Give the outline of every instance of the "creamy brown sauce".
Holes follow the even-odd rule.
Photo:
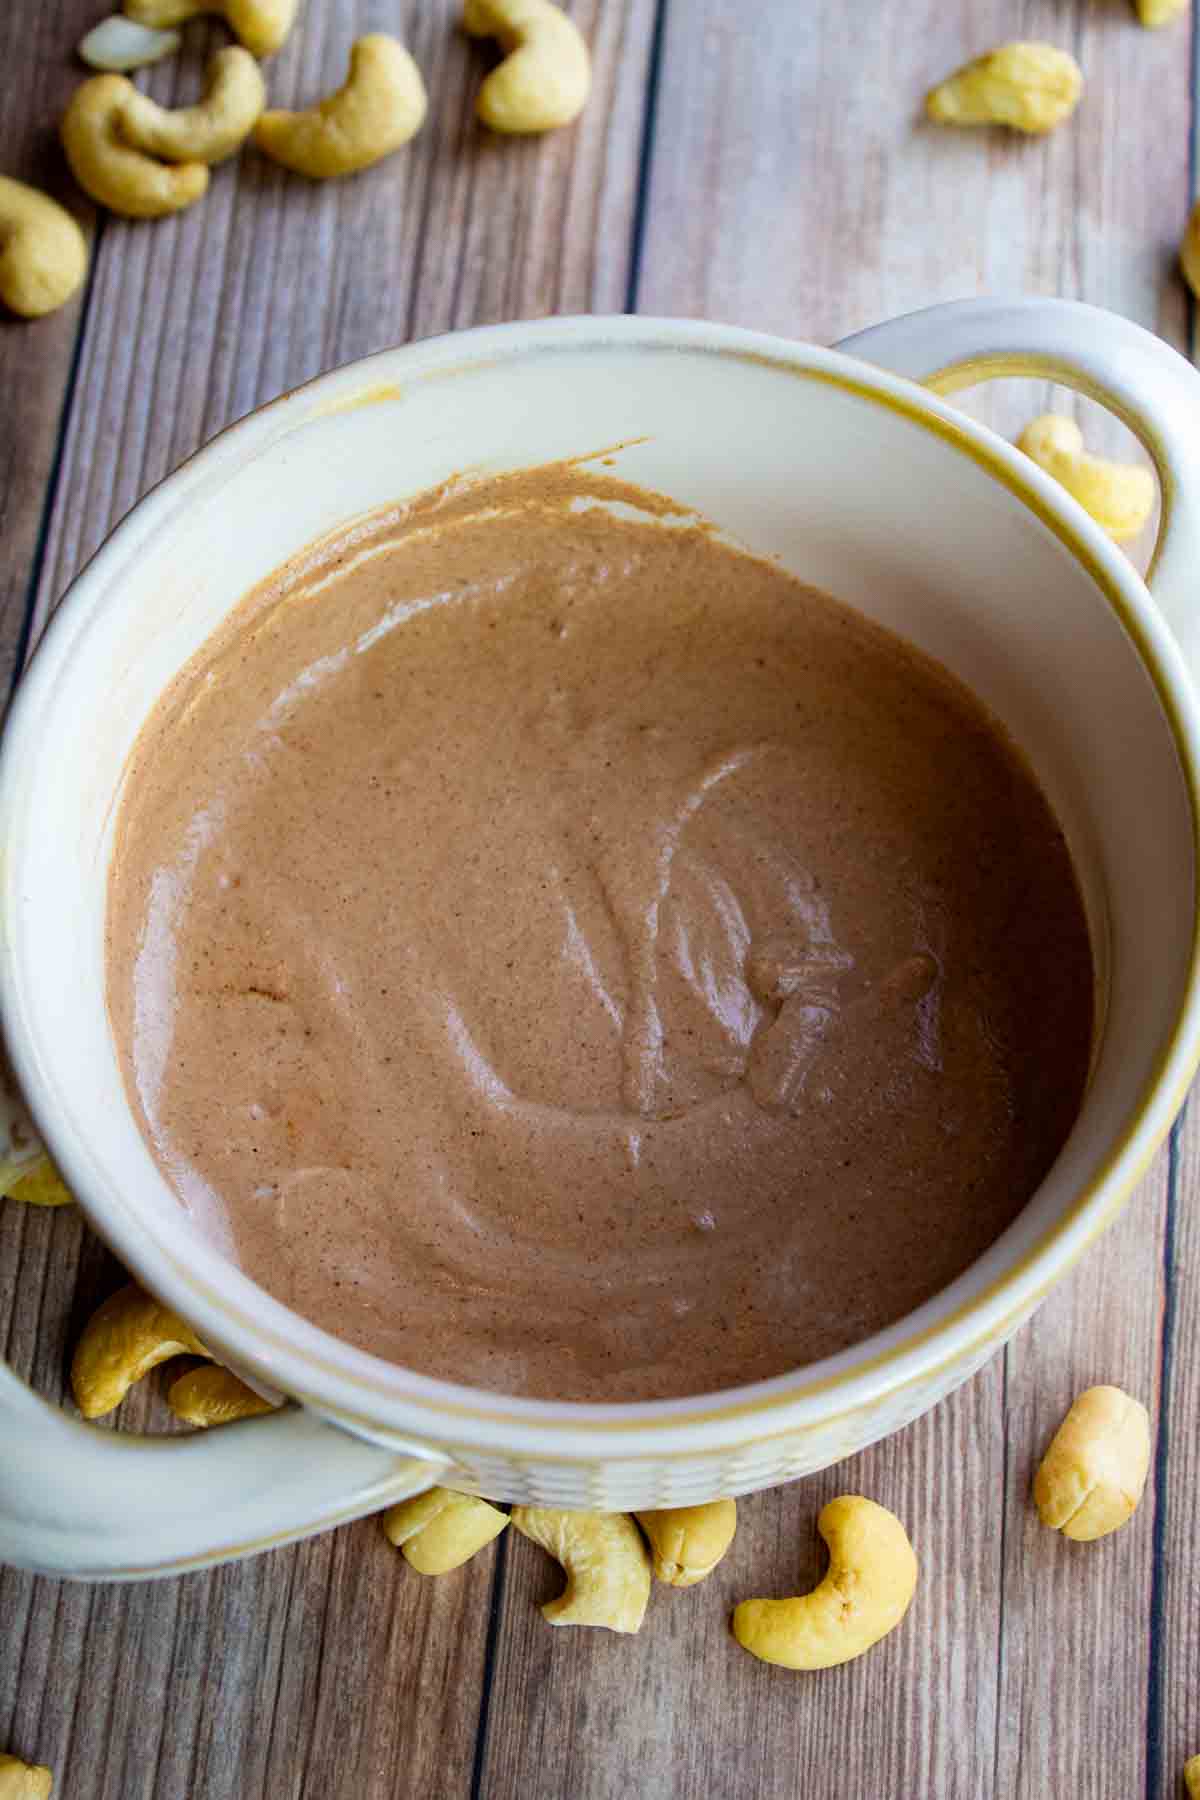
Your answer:
[[[132,1102],[160,1165],[199,1224],[272,1294],[353,1343],[427,1373],[510,1392],[564,1399],[644,1399],[692,1393],[777,1374],[850,1344],[908,1312],[960,1273],[1015,1217],[1063,1145],[1084,1090],[1092,1016],[1092,967],[1082,907],[1062,837],[1028,770],[970,694],[934,664],[849,610],[704,531],[593,504],[601,494],[662,514],[659,500],[559,468],[436,494],[315,548],[248,597],[164,697],[138,742],[120,815],[108,908],[109,1008]]]

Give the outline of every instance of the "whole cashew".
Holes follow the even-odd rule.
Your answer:
[[[1082,433],[1075,421],[1064,415],[1042,414],[1023,430],[1017,446],[1065,488],[1117,543],[1135,537],[1149,519],[1155,502],[1155,482],[1151,470],[1143,465],[1113,461],[1085,453]]]
[[[1055,1435],[1035,1475],[1033,1495],[1042,1523],[1077,1541],[1091,1541],[1114,1531],[1132,1515],[1140,1500],[1148,1473],[1151,1449],[1149,1417],[1145,1407],[1117,1387],[1098,1385],[1079,1394]]]
[[[190,1371],[176,1379],[167,1392],[167,1405],[181,1421],[199,1427],[220,1425],[274,1411],[275,1405],[258,1394],[231,1371],[215,1364]]]
[[[63,305],[81,284],[87,271],[88,251],[84,234],[72,216],[52,198],[36,189],[8,177],[0,176],[0,299],[12,312],[31,318],[43,316]]]
[[[787,1600],[753,1599],[738,1604],[733,1615],[733,1630],[740,1645],[762,1660],[793,1669],[813,1670],[837,1666],[861,1655],[901,1623],[915,1591],[918,1564],[902,1523],[890,1511],[863,1497],[848,1494],[828,1502],[818,1517],[818,1530],[829,1548],[830,1564],[823,1581],[807,1595]]]
[[[1183,274],[1193,294],[1200,299],[1200,200],[1192,208],[1180,248],[1180,262]]]
[[[573,21],[549,0],[464,0],[463,28],[469,35],[496,38],[508,54],[483,82],[476,103],[477,116],[491,129],[508,134],[536,133],[567,125],[579,115],[588,97],[591,79],[590,57],[586,43]]]
[[[1189,0],[1136,0],[1138,16],[1142,25],[1149,28],[1156,28],[1171,22],[1180,16],[1188,9]]]
[[[1200,1754],[1188,1759],[1184,1767],[1184,1778],[1189,1800],[1200,1800]]]
[[[183,1321],[136,1285],[131,1283],[111,1296],[88,1321],[74,1355],[71,1368],[71,1383],[77,1405],[84,1418],[96,1418],[113,1410],[124,1398],[131,1386],[162,1362],[186,1353],[208,1358],[211,1354]]]
[[[1073,113],[1082,92],[1082,72],[1072,55],[1042,42],[1016,42],[1003,45],[965,65],[927,95],[926,110],[930,120],[955,125],[1002,124],[1023,133],[1040,134],[1052,130]]]
[[[179,32],[157,30],[138,24],[121,14],[114,14],[101,21],[84,36],[77,49],[81,60],[93,68],[104,72],[123,73],[158,62],[181,47],[182,39]]]
[[[51,1207],[72,1203],[74,1197],[66,1186],[48,1154],[42,1154],[32,1166],[27,1165],[16,1174],[10,1185],[4,1186],[4,1174],[0,1171],[0,1193],[27,1204]]]
[[[542,1606],[543,1615],[552,1625],[592,1625],[627,1634],[640,1630],[651,1587],[650,1565],[646,1547],[631,1517],[626,1514],[601,1514],[517,1506],[511,1513],[513,1527],[561,1562],[568,1580],[562,1595]]]
[[[48,1767],[29,1765],[9,1754],[0,1753],[0,1800],[50,1800],[53,1786],[53,1773]]]
[[[688,1587],[705,1579],[730,1548],[736,1529],[736,1503],[732,1500],[721,1500],[705,1505],[636,1512],[635,1517],[649,1540],[653,1555],[653,1572],[660,1581],[676,1587]]]
[[[159,217],[184,209],[202,197],[210,181],[206,165],[196,161],[170,166],[156,160],[126,142],[122,134],[123,117],[131,98],[137,96],[132,84],[122,75],[100,75],[87,80],[76,90],[59,127],[66,155],[77,182],[92,198],[115,212],[134,217]]]
[[[426,115],[427,98],[420,70],[398,40],[383,34],[370,34],[356,41],[351,50],[348,78],[343,86],[310,111],[267,110],[255,128],[255,142],[267,156],[296,172],[316,180],[342,176],[371,166],[407,143],[419,129]]]
[[[509,1522],[508,1515],[479,1498],[437,1487],[389,1509],[383,1516],[383,1529],[390,1542],[401,1549],[410,1566],[423,1575],[439,1575],[458,1568],[503,1532]]]
[[[282,46],[293,26],[300,0],[124,0],[124,13],[139,24],[156,28],[173,27],[199,15],[214,14],[222,16],[242,45],[254,56],[262,58],[272,54]]]
[[[7,1061],[0,1049],[0,1195],[39,1205],[59,1205],[74,1199],[59,1176],[29,1114]],[[28,195],[43,201],[57,213],[63,210],[36,191],[0,176],[0,298],[19,311],[14,302],[20,295],[9,296],[9,280],[30,285],[30,257],[22,266],[20,258],[14,255],[17,271],[14,277],[8,255],[21,231],[19,226],[10,239],[7,233],[5,205],[6,189],[15,189],[19,203]],[[80,242],[86,267],[86,248],[80,232]]]
[[[0,1042],[0,1196],[10,1193],[23,1176],[35,1170],[47,1154]],[[6,234],[3,204],[4,178],[0,176],[0,271],[4,270]],[[18,198],[23,199],[27,192],[38,198],[37,190],[27,190],[20,184],[12,183],[18,190]],[[0,286],[0,299],[4,289]]]
[[[165,109],[149,97],[135,90],[128,98],[120,119],[120,133],[134,148],[173,163],[193,161],[211,165],[232,154],[247,137],[266,105],[266,88],[258,63],[246,49],[235,46],[217,51],[208,64],[206,93],[199,104],[175,110]]]

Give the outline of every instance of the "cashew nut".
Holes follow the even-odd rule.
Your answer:
[[[7,1061],[0,1049],[0,1198],[8,1196],[38,1205],[56,1205],[70,1202],[73,1198],[58,1174],[38,1134]],[[34,193],[0,177],[0,298],[6,298],[6,247],[4,233],[4,191],[6,186],[17,187],[20,193]]]
[[[1192,207],[1180,249],[1180,264],[1187,283],[1196,297],[1200,299],[1200,200]]]
[[[676,1587],[688,1587],[705,1579],[730,1548],[736,1529],[736,1503],[732,1500],[722,1500],[704,1505],[636,1512],[635,1516],[649,1540],[653,1555],[653,1572],[660,1581]]]
[[[420,128],[426,114],[427,98],[420,71],[410,55],[396,39],[384,34],[370,34],[356,41],[351,50],[348,78],[341,88],[309,111],[269,110],[262,115],[255,130],[255,142],[267,156],[314,181],[346,175],[373,165],[408,142]]]
[[[126,143],[122,130],[125,111],[136,92],[131,82],[122,75],[99,75],[84,82],[74,94],[61,123],[61,135],[68,162],[78,183],[92,198],[112,211],[134,217],[158,217],[182,210],[205,194],[209,178],[207,166],[197,161],[168,166]]]
[[[0,1194],[28,1204],[51,1207],[72,1203],[74,1197],[66,1186],[48,1154],[43,1153],[32,1166],[27,1164],[15,1169],[0,1164]]]
[[[1184,1778],[1189,1800],[1200,1800],[1200,1754],[1188,1759],[1184,1767]]]
[[[168,1390],[167,1403],[173,1413],[183,1422],[199,1427],[220,1425],[274,1411],[275,1405],[261,1396],[228,1369],[215,1364],[193,1370],[179,1377]]]
[[[741,1602],[733,1613],[733,1629],[739,1643],[759,1659],[793,1669],[812,1670],[836,1666],[860,1656],[897,1626],[906,1613],[915,1589],[918,1565],[904,1527],[892,1513],[868,1499],[849,1494],[830,1501],[818,1516],[818,1529],[830,1552],[830,1564],[824,1579],[808,1595],[786,1600],[757,1599]]]
[[[1189,0],[1136,0],[1138,16],[1142,25],[1149,28],[1157,28],[1173,21],[1188,9]]]
[[[409,1564],[422,1575],[439,1575],[458,1568],[499,1535],[509,1523],[508,1515],[479,1498],[437,1487],[391,1508],[383,1515],[383,1528],[390,1541],[401,1550]]]
[[[477,117],[493,130],[510,134],[536,133],[567,125],[579,115],[587,99],[591,83],[590,55],[585,40],[571,19],[548,0],[464,0],[463,28],[469,35],[496,38],[507,53],[503,61],[483,81],[476,104]]]
[[[1117,543],[1135,537],[1150,517],[1155,502],[1155,482],[1151,470],[1143,465],[1113,461],[1084,452],[1082,432],[1073,419],[1048,412],[1034,420],[1021,434],[1017,446],[1064,487]]]
[[[53,1773],[48,1767],[29,1765],[9,1754],[0,1753],[0,1800],[50,1800],[53,1784]]]
[[[1117,1387],[1101,1385],[1079,1394],[1052,1440],[1034,1478],[1033,1495],[1042,1523],[1077,1541],[1091,1541],[1114,1531],[1132,1515],[1140,1500],[1148,1472],[1151,1449],[1149,1417],[1145,1407]]]
[[[1042,42],[1014,42],[999,47],[965,65],[926,96],[926,112],[933,121],[955,125],[1002,124],[1025,133],[1038,134],[1048,132],[1067,119],[1074,110],[1082,92],[1082,73],[1072,55]]]
[[[182,40],[179,32],[154,30],[118,13],[103,20],[86,34],[77,49],[81,60],[93,68],[104,72],[123,73],[155,63],[181,48]]]
[[[519,1506],[511,1512],[512,1525],[561,1563],[568,1579],[562,1595],[542,1605],[543,1616],[553,1625],[599,1625],[624,1634],[639,1631],[649,1597],[651,1581],[649,1558],[642,1538],[629,1514],[603,1514]]]
[[[113,1410],[124,1398],[130,1387],[161,1363],[177,1355],[190,1354],[208,1358],[211,1354],[183,1321],[133,1283],[111,1296],[88,1321],[74,1355],[71,1370],[71,1383],[77,1405],[84,1418],[96,1418]]]
[[[279,49],[289,34],[297,13],[300,0],[124,0],[124,12],[131,20],[154,28],[173,27],[199,15],[214,14],[222,16],[242,45],[258,58],[269,56]]]
[[[244,141],[265,107],[267,89],[257,62],[246,49],[235,46],[218,51],[208,65],[206,94],[199,104],[170,111],[136,89],[128,98],[120,119],[120,133],[134,148],[173,163],[194,161],[210,165],[230,155]]]
[[[23,1175],[32,1171],[46,1155],[46,1150],[26,1105],[15,1077],[0,1043],[0,1195],[8,1194]],[[4,226],[0,223],[0,271],[3,267]],[[2,199],[4,177],[0,177],[0,222],[4,218]]]
[[[52,198],[36,189],[8,177],[0,176],[0,299],[12,311],[26,317],[40,317],[62,306],[81,284],[87,271],[88,249],[82,230],[72,216]]]

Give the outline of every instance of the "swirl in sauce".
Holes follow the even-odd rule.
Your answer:
[[[1092,1021],[1092,968],[1084,913],[1062,836],[1028,769],[975,699],[942,669],[858,615],[694,524],[665,521],[666,502],[603,478],[556,468],[444,490],[315,547],[249,596],[177,680],[141,734],[122,804],[108,910],[109,1008],[129,1090],[146,1138],[186,1209],[268,1291],[353,1343],[428,1373],[514,1393],[569,1399],[643,1399],[694,1393],[779,1373],[855,1342],[922,1302],[963,1270],[1013,1220],[1061,1148],[1084,1091]]]

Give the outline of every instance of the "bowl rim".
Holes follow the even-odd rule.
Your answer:
[[[405,1432],[478,1445],[547,1450],[569,1461],[590,1453],[681,1454],[718,1444],[746,1445],[844,1417],[960,1365],[1009,1334],[1113,1219],[1171,1127],[1200,1061],[1200,909],[1195,900],[1188,966],[1170,1032],[1129,1120],[1092,1181],[1023,1254],[980,1287],[981,1259],[916,1312],[831,1358],[770,1380],[675,1400],[607,1404],[529,1400],[438,1381],[356,1350],[281,1305],[212,1251],[214,1267],[146,1240],[131,1218],[95,1202],[95,1170],[85,1145],[57,1109],[47,1061],[24,1009],[14,899],[20,832],[5,855],[0,903],[0,1015],[12,1063],[39,1128],[93,1226],[134,1274],[234,1360],[364,1436]],[[0,744],[0,819],[13,820],[24,752],[33,749],[58,669],[122,565],[198,484],[227,464],[230,474],[285,436],[327,415],[397,399],[417,381],[448,378],[561,349],[672,349],[748,361],[794,378],[820,381],[906,418],[997,480],[1058,538],[1117,612],[1152,682],[1176,747],[1191,809],[1193,867],[1200,871],[1200,713],[1181,652],[1138,574],[1080,507],[1028,458],[925,388],[835,350],[705,321],[588,315],[481,327],[382,350],[318,377],[230,424],[139,500],[70,584],[18,688]]]

